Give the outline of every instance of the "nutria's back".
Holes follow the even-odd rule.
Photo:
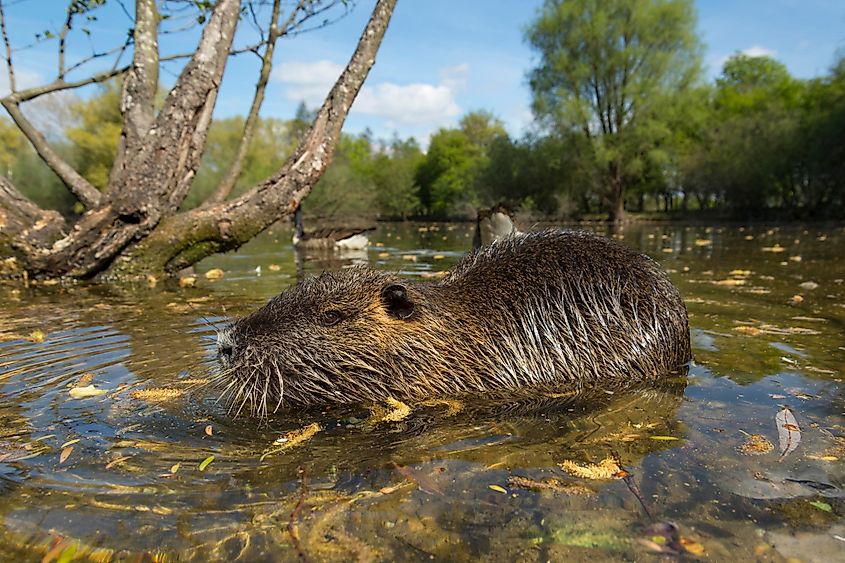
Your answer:
[[[467,255],[439,284],[406,281],[390,273],[361,268],[325,274],[294,286],[251,315],[239,320],[221,340],[233,374],[233,389],[260,411],[289,404],[308,404],[472,394],[551,384],[567,390],[603,380],[633,381],[656,377],[677,370],[691,358],[687,314],[678,292],[653,260],[614,241],[581,232],[550,230],[506,239]]]

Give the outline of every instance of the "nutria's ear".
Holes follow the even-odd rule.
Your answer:
[[[409,296],[405,286],[398,284],[394,284],[385,287],[381,293],[382,303],[389,315],[395,318],[404,320],[410,318],[414,311],[415,305]]]

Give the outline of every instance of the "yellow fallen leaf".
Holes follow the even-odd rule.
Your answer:
[[[752,271],[750,270],[746,270],[736,269],[729,272],[729,275],[734,276],[746,277],[751,275]]]
[[[445,259],[445,256],[443,255],[435,255],[431,258],[433,258],[433,260],[441,260]]]
[[[684,537],[680,537],[680,542],[686,551],[694,555],[698,556],[703,555],[705,551],[703,545],[695,541]]]
[[[385,259],[390,257],[390,253],[386,252],[382,252],[378,253],[378,258],[380,258]]]
[[[62,449],[60,456],[59,462],[60,464],[64,463],[69,456],[72,452],[74,448],[73,446],[69,446]]]
[[[171,474],[173,474],[177,473],[181,466],[181,463],[176,463],[171,466],[170,470],[169,470]]]
[[[63,449],[76,443],[80,442],[81,439],[77,438],[78,439],[73,439],[66,442],[59,447]]]
[[[31,332],[27,337],[31,341],[38,343],[44,342],[46,336],[44,332],[40,329],[36,329]]]
[[[675,441],[680,439],[678,437],[662,435],[654,435],[649,437],[650,439],[660,441]]]
[[[747,326],[743,325],[744,326],[738,326],[733,328],[734,331],[751,336],[758,336],[762,332],[759,328],[751,326]]]
[[[184,288],[189,287],[194,287],[196,284],[196,277],[190,276],[186,276],[179,279],[179,286]]]
[[[92,385],[88,385],[83,387],[75,387],[69,390],[69,394],[71,398],[75,399],[79,399],[99,396],[104,394],[107,392],[105,390],[101,390],[96,388]]]
[[[272,271],[276,272],[281,270],[281,267],[277,264],[270,264],[268,267],[269,270]]]
[[[215,268],[206,272],[205,275],[206,279],[213,280],[222,278],[225,276],[225,272],[219,268]]]
[[[716,285],[727,286],[740,286],[746,284],[746,279],[726,279],[722,280],[719,280],[711,282]]]
[[[401,260],[412,262],[417,262],[417,256],[415,255],[403,255]]]
[[[500,486],[495,484],[490,484],[492,485],[488,485],[488,488],[494,491],[501,493],[507,494],[507,490],[504,488]]]
[[[212,455],[206,458],[199,464],[198,468],[201,472],[205,470],[208,466],[210,464],[214,461],[214,456]]]
[[[214,435],[213,434],[212,424],[211,426],[210,424],[206,426],[204,430],[206,435],[210,436]]]
[[[765,252],[778,253],[784,252],[786,249],[778,244],[773,245],[775,246],[769,247],[763,247],[761,250]]]
[[[696,239],[695,241],[695,245],[701,247],[706,246],[710,246],[712,243],[712,241],[708,239]]]

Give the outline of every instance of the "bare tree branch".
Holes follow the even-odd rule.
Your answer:
[[[11,96],[2,100],[2,104],[19,128],[23,132],[44,162],[55,172],[66,186],[80,201],[86,208],[90,209],[99,205],[103,195],[52,149],[43,134],[35,128],[22,112],[18,103],[10,99]]]
[[[67,16],[64,24],[59,34],[58,67],[57,80],[63,80],[65,75],[65,52],[67,35],[71,28],[73,17],[75,13],[73,0],[71,0],[71,4],[67,9]]]
[[[158,84],[159,58],[157,35],[158,15],[155,0],[137,0],[134,34],[134,48],[133,61],[124,81],[120,108],[123,119],[123,126],[114,163],[110,172],[109,189],[114,187],[123,171],[127,156],[137,152],[144,137],[154,121],[154,105]]]
[[[111,191],[107,205],[86,213],[74,227],[74,231],[57,245],[55,251],[45,256],[35,257],[30,266],[33,271],[66,274],[76,277],[90,277],[105,268],[132,242],[146,237],[158,224],[162,217],[175,211],[186,195],[202,154],[223,72],[227,61],[239,15],[240,0],[218,0],[204,29],[198,46],[190,61],[185,66],[136,154],[131,155],[120,181],[120,189]]]
[[[278,172],[237,199],[167,217],[149,236],[125,252],[120,261],[112,264],[111,273],[117,275],[130,275],[148,271],[166,271],[174,273],[213,253],[237,248],[286,214],[292,212],[307,195],[328,166],[338,141],[344,120],[372,65],[396,4],[396,0],[378,0],[370,19],[347,66],[332,88],[309,131],[297,149]]]
[[[2,37],[5,48],[5,57],[9,79],[10,92],[13,93],[16,91],[16,84],[13,64],[12,61],[12,51],[8,36],[5,18],[5,14],[3,9],[2,0],[0,0],[0,30],[2,30]]]
[[[256,86],[254,96],[233,161],[216,189],[206,201],[205,205],[217,203],[226,199],[234,187],[238,177],[241,173],[249,146],[252,140],[265,94],[266,88],[273,65],[274,48],[278,38],[285,34],[290,25],[296,20],[297,14],[303,7],[308,0],[300,0],[280,29],[277,24],[281,8],[281,0],[274,0],[271,18],[271,25],[264,54],[258,82]]]

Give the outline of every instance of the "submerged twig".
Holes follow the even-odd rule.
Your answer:
[[[308,560],[300,544],[298,531],[296,525],[299,515],[304,504],[307,493],[307,475],[303,467],[299,467],[297,471],[301,478],[300,496],[296,505],[290,515],[287,527],[288,534],[290,535],[293,546],[301,560],[306,561]]]

